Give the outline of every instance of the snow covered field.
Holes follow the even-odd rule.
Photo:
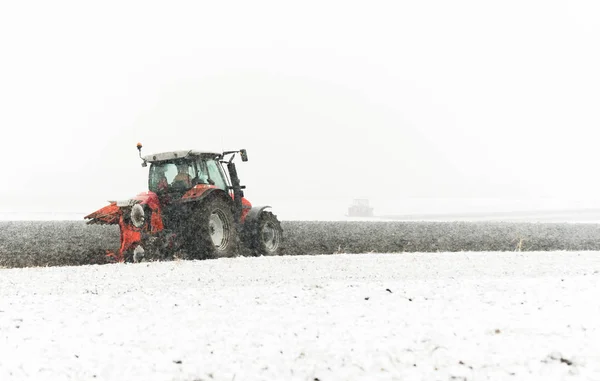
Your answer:
[[[600,380],[600,252],[487,253],[464,253],[386,254],[268,257],[91,266],[9,269],[0,269],[0,380],[214,380],[518,380]]]

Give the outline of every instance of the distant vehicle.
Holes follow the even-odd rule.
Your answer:
[[[348,216],[353,217],[372,217],[374,208],[369,206],[369,199],[354,199],[352,205],[348,209]]]
[[[142,259],[146,250],[157,253],[158,259],[172,258],[174,254],[183,251],[190,259],[200,259],[235,256],[242,244],[254,255],[280,255],[282,247],[282,227],[276,216],[266,209],[270,206],[254,206],[245,198],[233,159],[237,153],[245,163],[248,159],[246,150],[219,152],[190,150],[159,153],[141,157],[142,144],[138,143],[137,147],[144,168],[150,163],[148,186],[149,191],[141,193],[129,200],[109,202],[110,204],[84,217],[88,224],[118,224],[120,228],[121,245],[118,253],[111,253],[116,261],[136,262]],[[225,161],[226,155],[232,156]]]

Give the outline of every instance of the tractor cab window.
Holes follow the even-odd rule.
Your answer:
[[[210,179],[209,178],[209,174],[207,166],[205,160],[201,159],[198,159],[196,163],[197,167],[198,175],[196,183],[201,184],[210,184],[212,183]]]
[[[187,162],[164,162],[160,163],[153,163],[150,169],[149,186],[149,190],[156,192],[163,192],[171,190],[182,190],[189,189],[194,185],[193,181],[196,177],[196,171],[194,166]]]
[[[221,166],[215,159],[211,158],[209,159],[205,159],[205,162],[208,173],[209,179],[213,182],[215,186],[226,191],[228,190],[227,183]]]

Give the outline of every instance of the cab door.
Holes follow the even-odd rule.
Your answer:
[[[205,158],[204,162],[207,173],[206,173],[209,180],[212,184],[221,189],[227,192],[229,191],[227,179],[219,162],[213,158]]]

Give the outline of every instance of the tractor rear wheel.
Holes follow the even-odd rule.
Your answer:
[[[267,256],[281,255],[282,247],[283,230],[279,221],[273,213],[269,212],[262,212],[256,223],[250,236],[250,247],[254,252],[254,254],[258,256],[262,255]]]
[[[211,198],[203,201],[201,205],[195,210],[190,222],[186,240],[189,254],[192,258],[201,259],[227,257],[232,257],[237,254],[238,244],[238,237],[231,203],[219,198]]]

